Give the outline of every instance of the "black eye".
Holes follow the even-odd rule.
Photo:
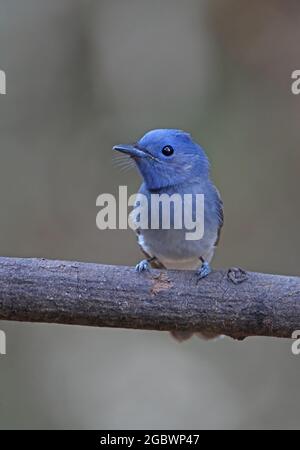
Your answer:
[[[165,146],[162,150],[162,153],[166,156],[170,156],[174,153],[174,149],[169,145]]]

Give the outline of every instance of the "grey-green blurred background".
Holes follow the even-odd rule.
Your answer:
[[[297,0],[188,0],[184,2],[176,0],[0,0],[0,68],[7,73],[7,95],[0,96],[0,252],[1,256],[40,257],[132,265],[141,258],[132,231],[99,231],[96,227],[96,198],[100,193],[117,191],[118,185],[128,184],[131,193],[136,192],[140,176],[133,170],[125,174],[113,165],[111,147],[116,143],[133,141],[150,129],[158,127],[182,128],[190,132],[205,147],[212,162],[213,176],[225,202],[225,227],[214,263],[215,267],[238,265],[250,270],[299,275],[299,232],[300,98],[291,94],[291,72],[299,68],[300,6]],[[166,333],[0,322],[0,328],[7,333],[7,356],[0,356],[0,428],[237,428],[299,428],[300,401],[299,386],[300,357],[291,355],[289,340],[254,338],[239,343],[229,339],[208,344],[195,338],[183,344],[176,343]]]

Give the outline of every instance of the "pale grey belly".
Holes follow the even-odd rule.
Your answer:
[[[217,232],[205,233],[202,239],[198,240],[186,240],[186,230],[176,230],[172,229],[168,230],[152,230],[141,230],[141,234],[139,236],[139,243],[143,250],[152,257],[156,257],[166,268],[191,269],[198,267],[201,263],[201,257],[208,262],[210,262],[213,256],[215,243],[217,238]]]

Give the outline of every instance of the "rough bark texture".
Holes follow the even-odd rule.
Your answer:
[[[300,278],[256,273],[247,273],[247,277],[232,279],[232,271],[216,271],[203,280],[198,280],[193,272],[153,270],[149,273],[137,274],[132,267],[100,265],[96,264],[35,259],[0,258],[0,319],[30,322],[42,322],[107,327],[114,327],[155,330],[186,330],[197,331],[204,330],[227,335],[238,338],[255,335],[281,337],[291,337],[293,331],[300,328]]]

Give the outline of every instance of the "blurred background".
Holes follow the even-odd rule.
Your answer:
[[[119,185],[128,185],[130,193],[136,192],[141,181],[134,169],[126,174],[113,165],[111,146],[121,142],[133,142],[151,128],[180,128],[191,132],[206,150],[212,162],[212,174],[225,202],[225,225],[214,263],[215,268],[237,265],[248,270],[299,275],[299,233],[300,97],[291,94],[291,72],[299,68],[300,6],[298,0],[226,0],[152,0],[0,0],[0,68],[7,74],[7,95],[0,96],[0,256],[42,257],[115,264],[134,265],[141,257],[132,231],[99,231],[96,227],[96,197],[103,192],[116,193]],[[289,340],[251,338],[239,343],[229,339],[208,344],[195,338],[183,344],[176,343],[166,333],[53,325],[0,322],[0,328],[7,333],[7,356],[0,356],[0,428],[191,428],[204,429],[299,428],[300,401],[299,384],[300,357],[292,356]]]

